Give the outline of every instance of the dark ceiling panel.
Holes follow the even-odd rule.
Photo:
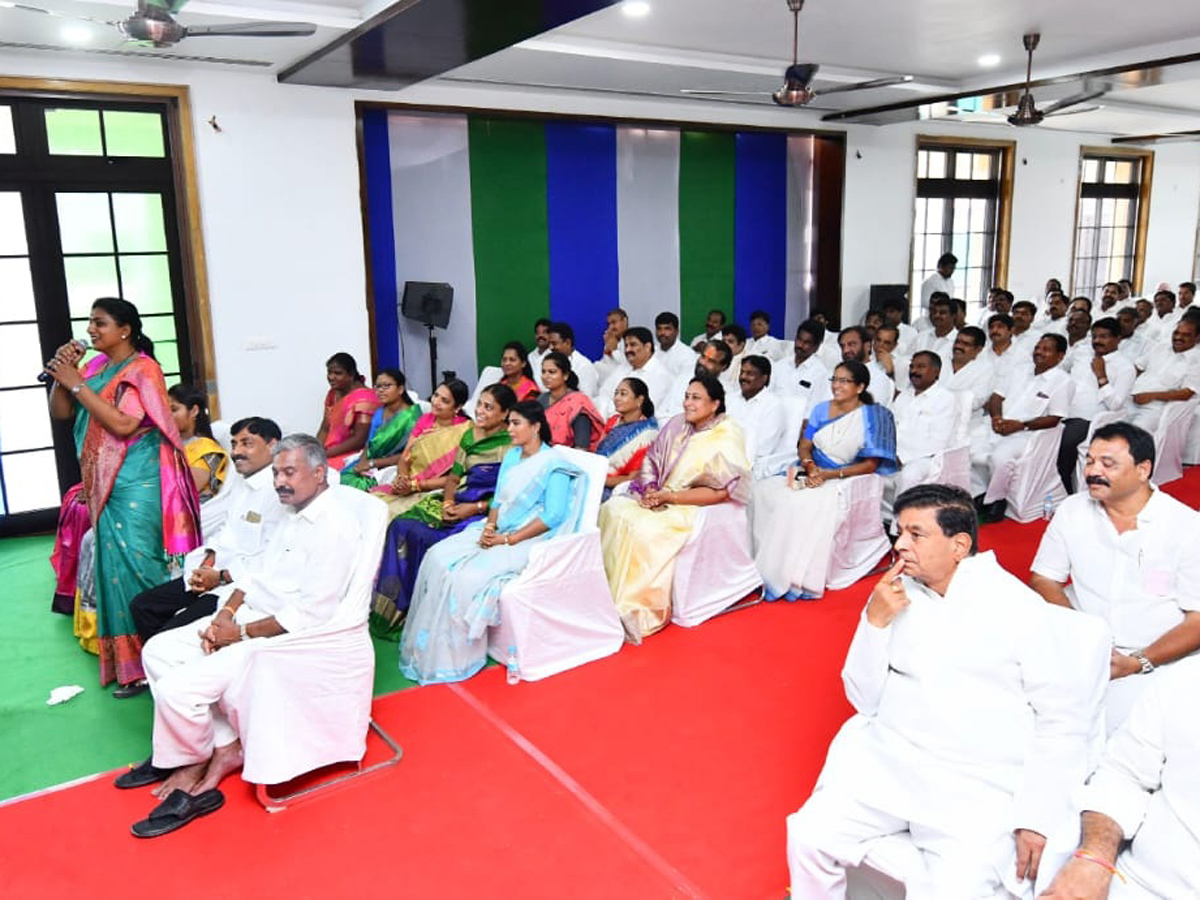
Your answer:
[[[435,76],[508,47],[613,4],[618,0],[401,0],[382,13],[282,71],[277,79],[284,83],[395,90]]]

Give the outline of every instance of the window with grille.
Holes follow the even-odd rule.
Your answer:
[[[919,304],[921,284],[936,271],[938,259],[945,253],[952,253],[959,259],[953,278],[956,296],[967,302],[969,311],[979,310],[986,301],[988,289],[1002,279],[1002,249],[1007,246],[1007,208],[1010,194],[1009,155],[1012,151],[1010,144],[957,146],[923,139],[918,143],[916,190],[910,296]]]
[[[1129,278],[1137,288],[1141,280],[1139,251],[1145,219],[1144,205],[1152,156],[1149,152],[1112,155],[1086,152],[1082,154],[1071,294],[1097,298],[1103,284]]]

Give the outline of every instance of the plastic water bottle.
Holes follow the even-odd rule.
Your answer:
[[[520,680],[520,675],[515,644],[509,646],[506,664],[506,675],[507,683],[511,685],[517,684]]]
[[[1043,504],[1042,515],[1043,520],[1050,521],[1053,517],[1055,511],[1053,494],[1048,492],[1045,496]]]

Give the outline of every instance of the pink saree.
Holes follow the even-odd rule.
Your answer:
[[[373,390],[365,387],[357,387],[340,400],[332,389],[327,393],[324,403],[324,407],[328,430],[325,440],[325,448],[331,448],[349,439],[353,432],[354,425],[358,420],[369,422],[380,403]],[[328,464],[336,471],[340,471],[347,459],[359,452],[360,448],[328,459]]]

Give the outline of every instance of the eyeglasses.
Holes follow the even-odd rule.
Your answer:
[[[849,377],[843,377],[833,376],[828,380],[832,384],[841,384],[846,385],[855,383],[853,378]]]

